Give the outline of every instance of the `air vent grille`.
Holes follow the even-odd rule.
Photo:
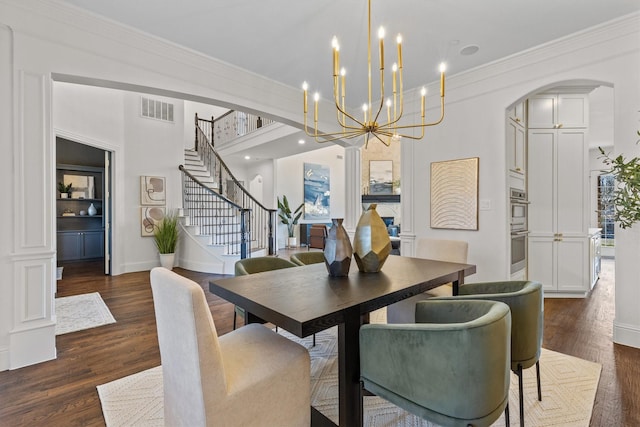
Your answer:
[[[141,115],[144,117],[170,122],[174,123],[174,105],[166,102],[145,97],[141,97]]]

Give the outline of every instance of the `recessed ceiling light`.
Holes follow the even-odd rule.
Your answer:
[[[301,139],[297,142],[302,145],[303,144],[305,144],[305,140]]]
[[[479,51],[479,47],[476,45],[467,45],[460,50],[460,54],[466,56],[472,55],[478,52]]]
[[[251,157],[249,155],[245,155],[244,158],[245,160],[249,160]]]

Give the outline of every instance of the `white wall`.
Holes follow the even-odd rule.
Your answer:
[[[344,162],[344,148],[334,145],[307,153],[276,160],[276,196],[281,198],[286,195],[291,207],[297,206],[304,201],[304,189],[303,185],[304,169],[304,163],[311,163],[325,165],[330,168],[330,218],[343,218],[345,214],[345,208],[344,191],[345,185]],[[286,226],[279,224],[278,229],[277,247],[281,248],[285,246],[287,234]],[[330,219],[323,221],[307,221],[302,216],[300,223],[330,222]],[[299,237],[299,226],[296,231],[296,237]]]
[[[160,176],[166,178],[167,210],[174,209],[182,206],[181,174],[177,167],[184,162],[184,149],[182,142],[184,123],[183,103],[169,98],[153,97],[162,101],[174,103],[174,116],[176,121],[172,123],[141,117],[140,112],[140,94],[127,91],[124,95],[124,132],[125,136],[124,155],[126,162],[123,173],[115,179],[124,181],[125,194],[116,196],[123,204],[124,214],[116,224],[117,229],[126,237],[121,260],[121,271],[126,272],[148,270],[160,264],[152,237],[141,237],[140,222],[141,213],[140,196],[140,176]]]
[[[294,124],[300,120],[299,89],[285,86],[143,34],[139,34],[55,2],[41,0],[33,7],[20,0],[0,0],[0,87],[6,95],[0,102],[0,131],[4,141],[11,141],[5,151],[13,157],[0,168],[0,178],[12,191],[12,202],[0,207],[5,235],[13,236],[12,246],[2,243],[0,257],[5,283],[0,289],[3,312],[0,316],[0,369],[14,368],[55,357],[53,298],[55,283],[55,223],[53,219],[55,164],[50,80],[84,82],[126,88],[141,86],[158,95],[171,91],[226,107],[265,111],[283,123]],[[407,229],[417,235],[435,234],[470,240],[470,262],[478,264],[477,280],[504,277],[508,271],[506,250],[505,109],[516,100],[564,80],[585,79],[606,82],[614,88],[615,150],[638,156],[640,148],[635,144],[640,98],[640,14],[518,55],[449,79],[445,124],[430,129],[425,140],[415,144],[415,151],[403,150],[403,206],[412,206],[411,212],[403,212],[403,224],[415,224]],[[480,156],[480,198],[491,201],[491,210],[481,211],[479,232],[447,232],[429,229],[428,164],[433,161],[476,156]],[[640,275],[640,227],[617,233],[615,341],[640,347],[640,313],[637,309],[640,293],[637,279]],[[127,169],[131,162],[143,162],[147,151],[128,146],[139,143],[149,149],[165,146],[139,140],[143,136],[114,149],[118,194],[128,194],[127,186],[137,187],[138,174],[164,174],[172,180],[171,167],[164,163]],[[139,218],[132,215],[134,208],[118,206],[114,215],[115,265],[142,267],[144,259],[126,260],[124,246]],[[287,192],[301,199],[303,182],[293,176],[283,181],[279,163],[276,176],[277,194]],[[345,215],[344,209],[332,199],[332,216]],[[320,117],[333,118],[330,108],[323,102]],[[405,178],[405,164],[411,164],[412,176],[413,186]],[[339,168],[332,168],[332,194],[340,191],[334,188]],[[328,119],[318,127],[330,130],[335,125]],[[325,163],[315,152],[311,162]],[[134,124],[125,124],[125,132],[136,130]],[[170,198],[177,187],[169,186]],[[134,203],[133,195],[124,200]]]

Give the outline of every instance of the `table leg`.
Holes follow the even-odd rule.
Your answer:
[[[459,294],[459,286],[463,284],[464,284],[464,273],[465,272],[462,271],[458,272],[458,278],[457,280],[453,282],[452,293],[455,296]]]
[[[360,391],[359,372],[359,330],[361,323],[361,319],[358,306],[345,311],[345,322],[338,325],[338,338],[339,380],[339,425],[342,426],[354,427],[363,425],[363,417]]]

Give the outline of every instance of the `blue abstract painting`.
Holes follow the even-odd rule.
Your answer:
[[[307,220],[330,219],[330,170],[329,166],[308,163],[304,163],[304,219]]]

